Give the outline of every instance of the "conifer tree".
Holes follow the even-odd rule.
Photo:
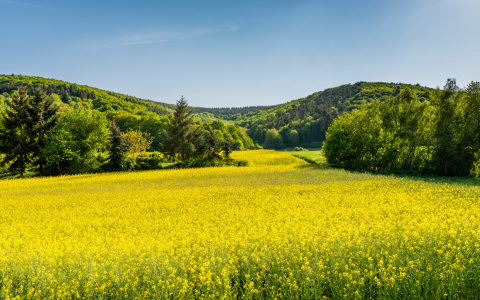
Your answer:
[[[30,98],[30,104],[28,107],[28,111],[29,119],[27,120],[30,131],[31,144],[30,145],[32,154],[34,158],[40,158],[33,160],[33,165],[37,167],[39,172],[43,174],[43,168],[45,164],[44,160],[39,157],[41,157],[40,152],[45,146],[49,135],[51,134],[51,130],[57,125],[59,120],[58,107],[55,103],[53,98],[47,97],[42,88],[37,88],[34,93],[34,96]]]
[[[18,94],[13,94],[11,107],[3,113],[1,130],[0,135],[0,150],[6,154],[2,162],[4,164],[10,164],[10,171],[19,172],[22,178],[27,167],[31,163],[38,168],[38,172],[42,173],[43,160],[39,159],[41,150],[45,145],[50,131],[55,127],[58,122],[57,108],[52,99],[48,98],[41,88],[37,88],[33,97],[28,97],[26,88],[21,87]]]
[[[32,154],[30,150],[31,140],[29,124],[25,121],[29,119],[28,113],[30,104],[26,89],[21,87],[18,94],[13,95],[10,108],[3,112],[2,119],[1,117],[2,126],[0,126],[0,151],[5,154],[3,160],[1,161],[2,165],[9,164],[9,171],[14,172],[19,172],[22,178],[32,158]]]
[[[182,161],[187,161],[194,158],[198,144],[202,134],[202,128],[194,126],[194,117],[192,112],[188,106],[187,100],[182,96],[180,100],[177,101],[175,111],[170,117],[167,129],[164,133],[165,137],[162,146],[162,152],[169,158],[174,160],[178,158]]]
[[[122,170],[124,167],[127,148],[123,137],[114,119],[112,122],[112,125],[110,129],[110,137],[109,162],[109,166],[111,170]]]

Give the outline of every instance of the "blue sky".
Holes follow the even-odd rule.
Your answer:
[[[464,88],[470,81],[480,81],[480,0],[406,0],[402,1],[378,0],[349,0],[327,1],[277,0],[131,1],[0,0],[0,19],[2,24],[0,52],[0,73],[32,75],[58,79],[87,85],[156,101],[174,103],[183,94],[191,105],[207,107],[231,107],[280,104],[328,88],[359,81],[403,82],[433,87],[443,86],[448,78],[456,78],[459,85]]]

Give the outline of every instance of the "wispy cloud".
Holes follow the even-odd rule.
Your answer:
[[[108,37],[100,40],[93,41],[89,46],[94,49],[103,48],[120,48],[138,45],[152,44],[169,42],[173,41],[190,39],[199,36],[222,32],[232,32],[238,30],[239,26],[233,25],[217,28],[209,28],[211,27],[183,30],[160,31],[149,33],[131,33]]]
[[[44,6],[30,3],[17,1],[4,0],[0,0],[0,4],[13,5],[27,7],[37,8],[48,9],[49,7]]]

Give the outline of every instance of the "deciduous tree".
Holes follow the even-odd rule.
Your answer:
[[[136,159],[140,153],[145,152],[149,148],[153,141],[153,137],[149,133],[140,131],[139,129],[134,130],[130,128],[128,131],[122,134],[124,140],[126,145],[128,154],[132,155]]]
[[[283,138],[282,137],[276,129],[269,129],[266,133],[265,142],[264,147],[267,149],[280,149],[284,148]]]

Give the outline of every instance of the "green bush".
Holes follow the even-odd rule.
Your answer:
[[[163,156],[161,153],[156,152],[153,152],[149,153],[144,153],[139,155],[136,160],[136,164],[135,169],[138,170],[149,170],[160,169],[162,168],[161,164],[167,162],[167,161]]]
[[[294,151],[309,151],[309,150],[302,147],[296,147],[295,146]]]

